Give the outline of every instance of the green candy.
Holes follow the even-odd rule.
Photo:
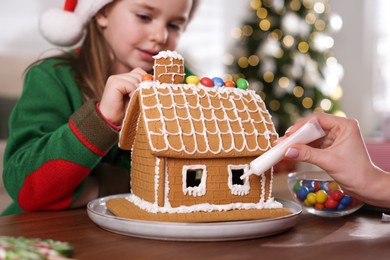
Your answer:
[[[247,90],[249,85],[248,81],[246,79],[242,78],[241,78],[237,80],[236,85],[237,83],[237,88],[244,90]]]

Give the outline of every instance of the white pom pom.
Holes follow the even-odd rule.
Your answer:
[[[79,16],[74,13],[65,11],[61,9],[52,9],[47,11],[42,15],[40,19],[39,26],[41,33],[48,41],[56,45],[61,46],[70,46],[75,44],[82,38],[83,34],[83,25],[82,21]]]

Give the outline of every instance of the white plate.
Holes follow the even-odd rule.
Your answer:
[[[162,240],[187,241],[223,241],[249,239],[268,236],[280,233],[294,226],[297,222],[302,209],[297,203],[288,200],[280,199],[275,199],[293,212],[291,215],[275,218],[244,221],[219,222],[209,223],[185,223],[169,222],[147,221],[128,219],[114,216],[106,207],[106,201],[115,198],[122,198],[128,196],[128,194],[122,194],[99,198],[88,203],[87,208],[88,215],[92,221],[102,228],[111,232],[129,236]]]

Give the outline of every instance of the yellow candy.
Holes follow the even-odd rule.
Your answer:
[[[188,84],[192,84],[197,85],[200,81],[199,77],[192,75],[190,77],[189,75],[186,79],[186,83]]]
[[[305,199],[304,202],[305,206],[310,207],[314,205],[312,204],[307,200],[309,199]]]
[[[310,203],[310,206],[316,204],[317,202],[316,194],[311,192],[311,193],[308,194],[306,200],[307,198],[308,203]]]
[[[327,195],[326,191],[322,190],[318,190],[316,193],[316,199],[317,203],[321,204],[325,203],[325,200],[326,202],[328,196]]]

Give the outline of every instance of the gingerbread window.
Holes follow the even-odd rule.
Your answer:
[[[206,166],[204,165],[187,165],[185,166],[184,166],[182,171],[183,183],[183,193],[186,194],[194,196],[201,196],[206,194],[206,185],[207,173]]]
[[[250,187],[249,182],[249,178],[247,177],[241,180],[241,176],[245,174],[245,172],[249,170],[249,166],[247,165],[228,165],[228,186],[231,191],[232,195],[241,195],[241,196],[249,194]]]

